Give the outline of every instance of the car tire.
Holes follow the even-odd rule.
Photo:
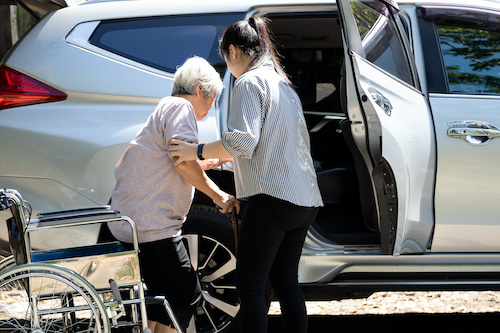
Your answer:
[[[209,206],[199,206],[195,205],[191,208],[183,228],[183,235],[187,239],[191,261],[198,275],[201,285],[203,298],[197,310],[195,320],[196,332],[203,333],[228,333],[238,331],[239,300],[234,281],[234,276],[236,267],[235,240],[230,217]]]

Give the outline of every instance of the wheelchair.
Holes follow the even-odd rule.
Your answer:
[[[103,206],[39,213],[36,218],[31,219],[31,209],[29,205],[15,189],[2,189],[0,193],[0,211],[9,209],[13,216],[7,220],[9,243],[13,256],[0,261],[0,331],[41,333],[58,332],[110,332],[115,329],[136,332],[151,332],[147,325],[146,303],[154,303],[163,305],[177,332],[183,332],[167,300],[161,297],[145,297],[145,292],[140,273],[138,241],[136,227],[132,220],[107,206]],[[31,238],[38,232],[49,231],[55,228],[77,228],[82,226],[116,222],[119,221],[129,223],[133,236],[133,250],[127,250],[118,242],[106,242],[67,248],[32,249]]]

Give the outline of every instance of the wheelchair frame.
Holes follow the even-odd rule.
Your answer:
[[[151,332],[147,325],[146,303],[162,304],[178,332],[182,330],[167,300],[161,297],[145,297],[143,284],[140,273],[138,238],[135,224],[132,220],[107,206],[103,206],[39,213],[36,219],[31,219],[29,205],[15,189],[0,190],[0,210],[10,209],[12,216],[7,222],[9,234],[9,243],[13,256],[0,261],[0,299],[8,297],[16,306],[0,312],[0,331],[3,327],[14,328],[21,332],[110,332],[112,328],[131,327],[134,332]],[[92,224],[115,223],[120,221],[130,224],[133,236],[133,250],[127,250],[118,242],[91,244],[70,248],[54,248],[39,250],[31,248],[31,236],[37,232],[49,231],[55,228],[73,228]]]

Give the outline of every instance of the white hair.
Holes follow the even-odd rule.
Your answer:
[[[187,94],[192,95],[197,85],[200,84],[204,96],[209,97],[216,93],[221,93],[222,89],[222,81],[220,76],[213,66],[208,63],[205,59],[198,56],[194,56],[186,60],[183,65],[177,68],[174,78],[172,91],[172,95],[183,95]]]

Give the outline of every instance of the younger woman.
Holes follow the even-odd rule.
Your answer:
[[[220,52],[236,80],[233,85],[228,124],[229,131],[224,133],[221,140],[203,145],[195,145],[172,139],[170,149],[171,155],[179,157],[177,163],[187,160],[210,158],[225,158],[234,157],[234,173],[237,198],[248,200],[242,219],[238,245],[236,279],[236,284],[241,300],[241,332],[267,333],[267,309],[264,292],[268,278],[279,300],[287,332],[307,333],[307,316],[304,299],[298,284],[297,272],[301,251],[309,225],[313,222],[322,203],[309,146],[310,142],[299,98],[293,89],[277,58],[274,46],[270,38],[266,20],[256,16],[234,23],[225,30],[220,43]]]

